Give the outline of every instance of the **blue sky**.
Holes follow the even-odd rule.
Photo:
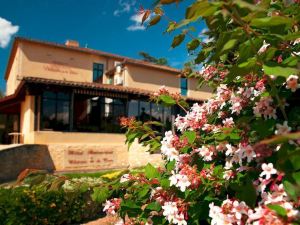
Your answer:
[[[188,56],[184,45],[174,49],[169,48],[174,34],[163,34],[168,21],[163,20],[159,25],[146,29],[137,22],[138,18],[135,16],[140,6],[147,8],[151,6],[153,0],[14,0],[12,1],[4,0],[1,2],[0,15],[0,89],[5,91],[5,85],[4,74],[9,55],[13,36],[19,36],[62,43],[69,39],[78,40],[81,46],[87,46],[91,48],[135,58],[139,58],[138,51],[145,51],[156,57],[166,57],[169,61],[170,65],[174,67],[180,68]],[[166,7],[166,12],[169,18],[178,21],[184,17],[184,12],[186,7],[191,1],[187,0],[177,6],[175,5]],[[196,24],[199,31],[204,28],[202,24]]]

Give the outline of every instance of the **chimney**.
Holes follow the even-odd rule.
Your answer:
[[[79,47],[79,42],[74,40],[67,40],[65,43],[66,46],[75,47]]]

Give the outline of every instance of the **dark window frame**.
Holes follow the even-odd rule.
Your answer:
[[[104,66],[104,64],[100,63],[99,63],[93,63],[93,82],[98,82],[103,83]]]
[[[180,79],[180,83],[181,95],[183,96],[187,96],[188,90],[188,78],[184,77],[181,77]]]
[[[71,121],[70,122],[70,117],[72,112],[71,105],[71,93],[61,92],[48,91],[44,91],[41,95],[40,100],[40,116],[39,121],[40,121],[38,125],[39,125],[38,130],[43,131],[61,131],[66,132],[70,131]],[[44,102],[45,98],[47,100],[51,100],[55,102],[55,118],[54,120],[57,125],[58,119],[58,105],[62,102],[68,102],[69,107],[68,108],[68,128],[66,129],[56,129],[56,125],[52,128],[46,128],[44,127],[44,123],[45,121],[43,120],[44,116]],[[46,94],[47,92],[51,93],[55,95],[55,97],[53,97],[45,96],[45,92]],[[68,96],[67,98],[63,98],[59,97],[59,94],[64,94]]]

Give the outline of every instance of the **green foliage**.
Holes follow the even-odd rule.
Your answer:
[[[157,58],[152,56],[148,53],[142,51],[140,52],[139,53],[140,57],[142,57],[142,60],[148,62],[149,62],[160,65],[166,65],[167,67],[168,63],[168,60],[165,58]],[[156,21],[151,22],[153,23]],[[158,22],[157,20],[156,23]]]
[[[101,210],[102,206],[90,200],[90,191],[81,192],[80,190],[76,190],[68,192],[62,189],[54,190],[49,190],[47,191],[40,187],[29,188],[29,187],[22,186],[20,187],[6,189],[0,188],[0,218],[1,224],[37,225],[50,224],[56,225],[61,224],[74,224],[98,215]]]

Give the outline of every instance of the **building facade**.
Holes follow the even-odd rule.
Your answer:
[[[15,38],[5,74],[6,83],[6,96],[0,100],[0,113],[5,116],[7,122],[1,125],[4,130],[2,134],[2,142],[11,142],[11,138],[19,135],[19,142],[27,144],[90,143],[113,143],[117,142],[124,143],[124,136],[119,124],[119,117],[124,116],[134,116],[140,121],[154,120],[163,122],[167,129],[171,129],[175,115],[179,112],[174,108],[169,108],[149,102],[148,98],[164,84],[172,92],[181,93],[189,102],[203,101],[211,96],[210,90],[206,87],[198,91],[196,79],[180,77],[180,70],[165,66],[158,65],[117,55],[82,47],[75,41],[68,41],[64,44],[59,44],[22,38]]]

